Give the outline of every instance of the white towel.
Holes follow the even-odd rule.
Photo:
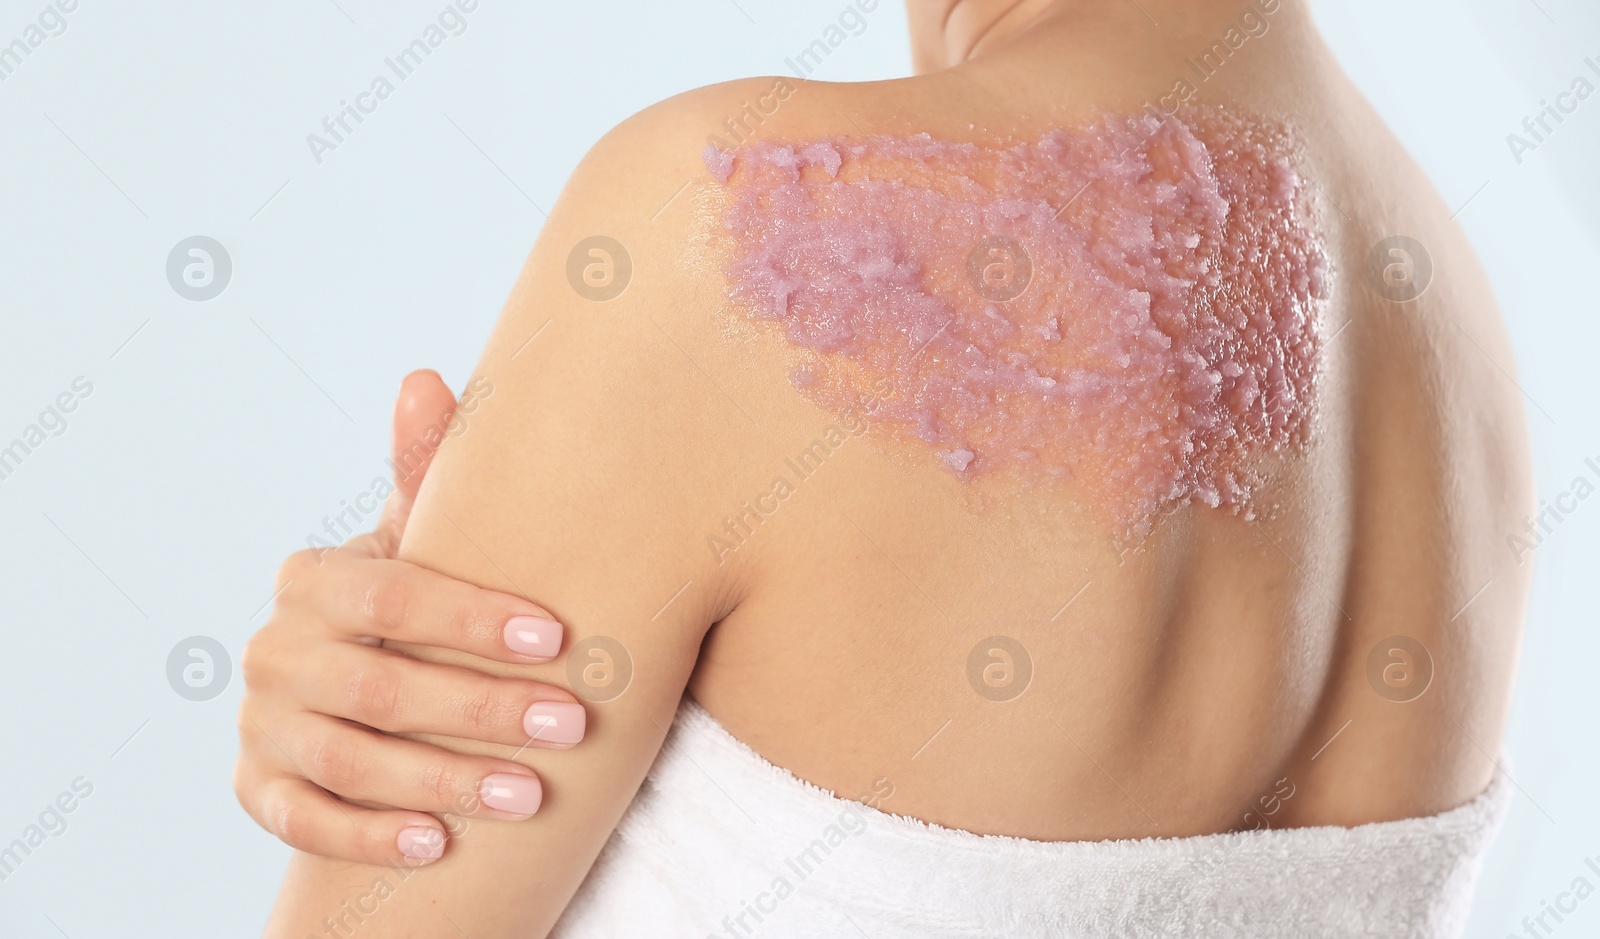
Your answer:
[[[687,696],[646,782],[553,934],[558,939],[862,937],[881,939],[1068,937],[1457,937],[1462,931],[1482,859],[1506,811],[1512,788],[1502,772],[1475,801],[1439,815],[1359,826],[1285,829],[1183,838],[1088,842],[1043,842],[945,829],[842,800],[769,763],[729,734]]]

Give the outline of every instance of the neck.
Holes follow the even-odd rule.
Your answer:
[[[1298,7],[1302,0],[906,0],[915,72],[922,74],[956,66],[1047,25],[1060,25],[1070,19],[1092,16],[1126,21],[1130,29],[1150,29],[1153,37],[1171,38],[1173,34],[1224,18],[1235,18],[1252,6],[1263,8]]]

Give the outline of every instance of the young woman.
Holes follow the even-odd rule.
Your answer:
[[[1446,206],[1342,74],[1297,0],[911,0],[916,77],[856,85],[761,77],[702,89],[642,111],[599,142],[576,170],[533,251],[456,416],[436,378],[413,377],[396,420],[404,480],[385,534],[285,564],[277,612],[248,650],[238,793],[253,817],[302,852],[293,860],[267,935],[500,936],[1456,935],[1479,864],[1510,795],[1497,763],[1527,586],[1503,545],[1531,501],[1523,420],[1507,344],[1488,287]],[[407,522],[417,457],[444,441]]]

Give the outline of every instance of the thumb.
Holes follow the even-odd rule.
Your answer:
[[[446,427],[457,406],[456,398],[440,376],[432,370],[419,370],[411,373],[403,380],[397,397],[392,425],[391,463],[394,473],[395,492],[386,501],[376,534],[390,556],[397,547],[416,496],[436,449],[444,439]]]

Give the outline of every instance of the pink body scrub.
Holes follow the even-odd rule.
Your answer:
[[[1185,117],[1140,125],[1114,117],[1005,148],[937,140],[929,136],[841,138],[788,146],[765,141],[726,152],[708,146],[705,163],[726,191],[723,212],[730,290],[748,317],[774,324],[802,355],[790,378],[803,395],[836,412],[860,414],[874,427],[926,443],[949,471],[965,479],[1001,470],[1080,483],[1075,489],[1127,534],[1143,533],[1163,506],[1197,501],[1253,515],[1249,493],[1261,481],[1249,458],[1300,446],[1310,433],[1320,358],[1319,312],[1330,288],[1330,268],[1286,128],[1219,109],[1194,108]]]

